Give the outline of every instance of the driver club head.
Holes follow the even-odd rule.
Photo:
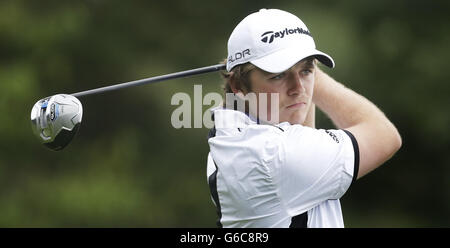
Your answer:
[[[81,102],[75,96],[64,94],[60,94],[42,99],[36,102],[31,111],[31,118],[32,128],[34,133],[41,143],[51,150],[57,151],[62,149],[68,145],[78,131],[81,123],[83,111]]]

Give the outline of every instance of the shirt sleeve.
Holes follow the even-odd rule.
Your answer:
[[[289,213],[295,215],[302,213],[329,199],[339,199],[347,190],[358,174],[359,160],[359,154],[357,141],[349,131],[343,130],[319,130],[298,125],[293,125],[284,132],[280,141],[279,163],[276,165],[278,173],[277,176],[279,187],[279,193]]]

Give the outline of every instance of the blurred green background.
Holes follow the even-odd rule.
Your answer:
[[[216,213],[210,198],[206,178],[207,128],[175,129],[171,126],[171,114],[177,107],[170,104],[171,97],[179,91],[193,95],[194,84],[203,84],[203,95],[209,92],[220,92],[221,79],[218,73],[187,78],[81,98],[84,109],[83,122],[79,133],[70,145],[61,152],[52,152],[43,147],[32,134],[30,122],[31,107],[38,99],[58,93],[72,93],[102,86],[214,64],[226,57],[226,45],[229,34],[241,19],[260,8],[280,8],[296,14],[305,22],[315,38],[317,47],[332,55],[338,65],[334,70],[325,70],[338,80],[375,102],[397,126],[403,138],[403,147],[389,162],[357,182],[341,199],[346,227],[450,227],[450,71],[447,66],[450,55],[450,7],[447,1],[275,1],[157,1],[121,1],[117,0],[47,1],[1,0],[0,8],[0,227],[215,227]],[[318,114],[318,127],[331,128],[333,124],[322,114]]]

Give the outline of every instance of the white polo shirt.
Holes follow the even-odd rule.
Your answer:
[[[210,134],[208,141],[210,148],[207,163],[207,176],[212,198],[219,215],[218,226],[223,227],[344,227],[342,212],[339,200],[356,178],[359,165],[359,154],[357,141],[350,132],[342,130],[320,130],[284,122],[275,126],[258,124],[244,113],[228,109],[216,108],[213,112],[215,127]]]

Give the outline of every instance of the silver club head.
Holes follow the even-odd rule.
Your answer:
[[[81,123],[83,111],[81,102],[75,96],[64,94],[60,94],[42,99],[36,102],[31,111],[31,118],[32,128],[34,133],[40,141],[43,144],[48,148],[55,151],[61,150],[68,145],[78,131]]]

